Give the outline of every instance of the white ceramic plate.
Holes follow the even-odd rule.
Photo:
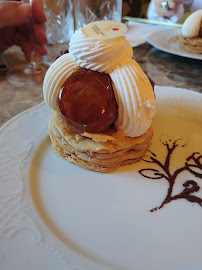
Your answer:
[[[169,41],[172,37],[178,36],[181,32],[181,29],[179,28],[172,28],[174,29],[169,29],[158,31],[153,33],[147,38],[147,42],[149,43],[156,48],[162,51],[176,55],[189,58],[195,59],[202,60],[202,55],[200,54],[195,54],[182,49],[181,49],[177,43],[173,43]]]
[[[2,127],[0,131],[0,264],[2,270],[40,270],[44,269],[55,270],[65,269],[78,270],[118,270],[197,270],[202,269],[202,148],[201,140],[202,128],[202,95],[191,91],[166,87],[156,87],[157,105],[158,112],[153,121],[154,133],[153,143],[145,159],[135,164],[123,167],[111,173],[103,174],[86,170],[65,161],[54,154],[47,133],[49,109],[44,103],[20,114]]]

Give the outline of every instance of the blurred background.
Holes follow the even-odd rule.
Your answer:
[[[135,17],[146,18],[147,9],[149,4],[150,0],[123,0],[122,12],[122,16],[128,16]]]

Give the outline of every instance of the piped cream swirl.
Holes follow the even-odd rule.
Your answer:
[[[47,72],[44,79],[43,88],[44,99],[50,108],[57,111],[59,109],[58,106],[58,102],[59,92],[63,84],[67,78],[71,76],[71,75],[78,66],[77,65],[77,64],[71,55],[71,54],[67,53],[58,58],[50,67]]]
[[[202,10],[199,10],[193,13],[187,18],[183,24],[182,29],[182,35],[185,37],[193,38],[199,36],[200,30],[200,29],[202,26]]]
[[[136,137],[141,135],[145,133],[151,125],[152,119],[156,112],[155,99],[155,95],[149,80],[145,74],[135,60],[129,59],[123,64],[117,67],[110,75],[115,87],[115,96],[117,101],[118,107],[118,118],[116,122],[116,126],[124,130],[126,135],[132,137]]]
[[[124,63],[128,59],[132,58],[133,53],[132,49],[130,45],[124,36],[118,37],[113,39],[109,39],[103,40],[90,37],[85,35],[82,29],[78,29],[72,37],[70,41],[69,51],[75,60],[77,62],[78,66],[96,71],[108,73],[112,72],[116,66]]]

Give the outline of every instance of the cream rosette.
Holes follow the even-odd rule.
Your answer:
[[[59,92],[64,82],[71,76],[74,71],[78,66],[77,64],[71,55],[71,54],[67,53],[58,58],[50,67],[47,72],[44,79],[43,88],[43,93],[45,102],[47,103],[50,108],[58,112],[59,108],[58,102]]]
[[[135,60],[129,59],[123,64],[117,67],[110,75],[111,78],[115,87],[114,86],[115,95],[118,106],[118,118],[116,122],[116,126],[123,130],[126,135],[130,137],[136,137],[141,135],[145,133],[151,125],[153,118],[156,112],[155,97],[153,89],[147,76],[142,70]]]
[[[70,40],[70,46],[69,51],[79,66],[84,68],[106,73],[108,74],[113,71],[115,67],[124,63],[128,59],[132,58],[133,51],[130,45],[124,36],[119,37],[112,39],[107,39],[103,40],[90,37],[86,36],[82,29],[78,29]]]
[[[202,10],[199,10],[193,13],[187,18],[183,24],[182,29],[182,35],[185,37],[194,38],[199,36],[200,30],[202,26]]]

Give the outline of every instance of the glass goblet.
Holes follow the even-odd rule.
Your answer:
[[[46,72],[48,67],[42,63],[41,58],[38,53],[36,49],[36,42],[34,38],[34,33],[33,29],[34,21],[32,20],[26,24],[26,29],[29,35],[29,44],[32,44],[32,53],[31,60],[29,64],[24,64],[15,66],[8,71],[7,73],[7,77],[8,81],[17,86],[29,84],[41,84],[43,81]],[[30,4],[32,4],[32,0],[30,0]]]

